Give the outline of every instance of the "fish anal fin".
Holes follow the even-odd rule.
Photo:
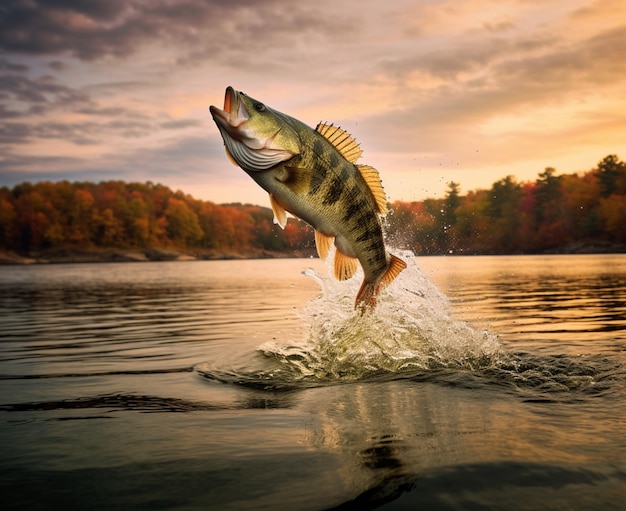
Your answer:
[[[387,200],[378,171],[373,167],[366,165],[356,165],[357,168],[365,181],[375,200],[377,209],[380,215],[385,215],[387,212]]]
[[[348,256],[343,253],[338,249],[335,251],[334,266],[334,274],[336,279],[340,281],[346,280],[352,277],[356,273],[357,269],[357,263],[358,259]]]
[[[271,206],[274,216],[274,223],[278,224],[283,230],[287,223],[287,213],[285,209],[280,205],[272,194],[269,194],[270,202]]]
[[[315,239],[317,252],[321,260],[325,260],[329,252],[332,243],[334,238],[333,236],[328,236],[315,229]]]
[[[355,305],[355,309],[360,309],[362,313],[368,309],[372,309],[376,306],[377,297],[381,290],[390,284],[407,266],[405,262],[399,258],[391,254],[388,268],[383,276],[377,284],[369,283],[364,280],[357,294]]]
[[[332,124],[320,123],[316,126],[316,131],[330,142],[349,162],[354,163],[359,159],[362,154],[362,150],[359,145],[353,137],[343,129]]]

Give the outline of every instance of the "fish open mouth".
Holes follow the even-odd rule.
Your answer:
[[[210,106],[209,110],[215,120],[218,124],[222,123],[224,127],[237,128],[250,118],[243,102],[239,97],[239,93],[230,86],[227,86],[225,93],[223,110],[215,106]]]
[[[236,91],[230,86],[227,86],[225,93],[223,110],[215,106],[210,106],[209,109],[214,119],[218,122],[218,119],[227,124],[230,124],[232,117],[232,112],[233,106],[237,103],[236,96]]]
[[[232,106],[233,101],[233,97],[235,93],[234,89],[230,86],[228,86],[225,92],[224,105],[223,110],[230,115]]]
[[[223,138],[227,154],[233,163],[247,171],[257,171],[266,170],[292,157],[295,153],[278,146],[274,147],[274,140],[283,129],[278,125],[273,135],[268,135],[257,131],[254,125],[250,126],[248,122],[251,116],[248,112],[246,104],[253,102],[242,93],[228,86],[225,92],[223,110],[215,106],[210,106],[210,112]]]

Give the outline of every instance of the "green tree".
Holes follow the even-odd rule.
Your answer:
[[[179,244],[183,246],[192,246],[202,239],[203,233],[200,227],[196,213],[182,200],[173,197],[169,199],[164,215],[167,220],[167,225],[166,229],[169,237],[175,244]]]
[[[557,247],[564,244],[568,239],[564,216],[564,209],[565,209],[561,187],[561,177],[556,175],[556,170],[551,167],[546,167],[544,172],[540,173],[535,183],[535,208],[536,240],[536,248],[545,249]]]
[[[598,163],[598,175],[601,193],[602,197],[607,197],[614,193],[626,194],[626,163],[620,161],[616,155],[609,155]]]
[[[498,253],[516,253],[519,249],[517,234],[520,225],[519,210],[522,196],[521,187],[516,181],[514,177],[509,175],[493,184],[490,190],[487,214],[492,223],[486,238],[487,244],[486,248],[490,251]]]
[[[457,213],[461,204],[460,191],[460,185],[452,181],[448,183],[445,197],[442,218],[444,235],[441,240],[442,244],[441,248],[447,252],[453,252],[458,249],[457,245],[459,241],[458,230],[456,229],[457,219]]]

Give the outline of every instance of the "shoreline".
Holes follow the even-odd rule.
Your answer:
[[[234,251],[192,250],[151,248],[143,250],[135,249],[56,249],[22,254],[7,250],[0,250],[0,265],[28,265],[82,263],[142,262],[217,260],[297,258],[304,258],[317,257],[315,250],[298,250],[287,252],[274,252],[266,250],[256,249]]]
[[[288,258],[317,258],[316,249],[293,250],[286,252],[278,252],[261,249],[252,249],[231,251],[151,248],[145,249],[84,249],[64,248],[22,254],[8,250],[0,250],[0,265],[22,265],[84,263],[139,262],[226,260],[273,259]],[[602,243],[594,244],[586,244],[576,243],[548,251],[524,254],[474,254],[458,252],[451,254],[415,254],[419,257],[446,256],[506,255],[571,255],[594,254],[621,254],[626,253],[626,245]]]

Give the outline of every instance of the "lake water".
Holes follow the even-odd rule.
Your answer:
[[[362,316],[352,310],[360,278],[339,284],[330,279],[325,264],[316,259],[19,266],[0,266],[0,488],[4,509],[403,510],[619,510],[626,509],[626,255],[576,256],[408,258],[409,267],[383,294],[375,314]]]

